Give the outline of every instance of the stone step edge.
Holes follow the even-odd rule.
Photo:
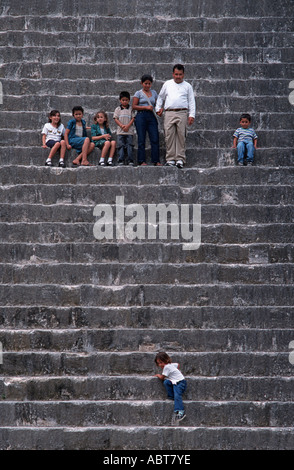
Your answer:
[[[0,328],[0,334],[9,333],[21,333],[29,335],[32,333],[45,333],[49,332],[57,336],[63,333],[93,332],[98,331],[118,332],[135,331],[138,333],[144,333],[156,331],[158,332],[158,328],[154,327],[152,328],[144,327],[146,328],[138,327],[134,328],[130,327],[120,327],[103,327],[105,328],[92,327],[59,328],[10,328]],[[161,328],[160,331],[165,333],[170,332],[203,332],[239,332],[244,330],[248,333],[253,332],[267,332],[274,333],[283,331],[294,332],[294,325],[292,329],[288,327],[284,328],[258,328],[254,327],[250,328],[245,326],[246,327],[234,328],[225,327],[221,328],[197,328],[193,327],[189,328]],[[276,353],[280,351],[272,351]],[[198,351],[194,352],[198,354]]]
[[[7,385],[22,382],[20,383],[32,382],[30,381],[42,382],[58,380],[72,380],[76,382],[81,381],[103,380],[107,381],[112,380],[128,380],[134,377],[134,374],[121,374],[123,375],[115,374],[92,374],[86,375],[71,375],[71,374],[63,376],[57,375],[41,375],[29,376],[25,375],[1,376],[0,380]],[[185,375],[186,380],[201,381],[214,381],[233,380],[237,381],[268,380],[273,381],[273,376],[257,376],[253,375],[249,376],[223,375],[208,376],[198,375],[187,375]],[[151,373],[148,375],[144,374],[137,375],[137,380],[143,382],[156,380]],[[290,376],[276,375],[275,379],[289,382],[294,381],[294,376]],[[176,352],[177,356],[181,354],[188,354],[186,353]],[[210,354],[210,352],[203,352],[200,354]],[[154,356],[155,352],[151,354]],[[154,364],[154,371],[156,366]],[[21,352],[17,353],[21,355]],[[272,355],[274,353],[268,353]]]
[[[69,404],[82,406],[88,404],[109,405],[125,405],[131,407],[143,406],[144,407],[160,405],[164,404],[167,405],[171,404],[171,400],[165,399],[142,400],[134,399],[111,399],[107,400],[103,399],[99,400],[95,399],[91,400],[87,399],[66,399],[64,400],[60,399],[30,400],[5,400],[7,399],[0,400],[0,407],[7,404],[7,406],[14,405],[32,405],[36,404],[41,406],[50,405],[56,406]],[[283,406],[290,405],[294,406],[293,401],[289,400],[285,401],[273,400],[202,400],[188,400],[184,399],[185,405],[193,404],[201,406],[210,405],[214,406],[229,405],[242,407],[245,405],[268,406],[275,405],[279,405]]]
[[[9,163],[0,168],[4,168],[36,168],[38,172],[41,167],[43,171],[57,170],[62,173],[65,169],[70,170],[75,172],[80,171],[92,170],[97,167],[79,167],[81,168],[68,167],[62,168],[54,166],[50,167],[46,167],[43,165],[38,165],[26,164],[19,162],[21,163]],[[115,166],[103,168],[99,166],[100,171],[112,170],[116,169],[120,171],[128,170],[137,168],[144,172],[148,169],[153,168],[157,172],[164,170],[168,172],[175,171],[173,172],[178,172],[177,168],[168,167],[164,165],[160,167],[154,167],[154,165],[149,164],[145,167],[140,166],[128,167],[123,167]],[[183,168],[184,172],[197,172],[201,174],[212,173],[218,171],[230,171],[233,167],[236,171],[236,165],[229,165],[225,166],[205,167],[198,167],[196,166]],[[264,172],[264,167],[269,172],[273,170],[285,173],[294,168],[293,165],[286,166],[270,165],[272,166],[264,165],[262,166],[258,165],[254,167],[257,170],[261,168]],[[211,148],[196,147],[197,150],[201,149],[202,151],[209,150],[213,151],[217,149]],[[27,148],[25,147],[11,147],[16,150]],[[231,150],[231,148],[221,148],[220,150]],[[258,150],[269,150],[268,146],[266,149],[258,148]],[[41,147],[36,147],[41,149],[43,154],[45,153]],[[156,182],[153,184],[149,184],[156,186]],[[39,158],[39,154],[35,159]],[[111,184],[116,186],[116,183]],[[175,183],[171,185],[177,184]]]
[[[87,241],[72,242],[68,241],[59,241],[58,244],[53,242],[42,242],[38,241],[34,242],[21,241],[15,242],[5,241],[1,241],[1,245],[9,246],[13,247],[17,246],[44,247],[54,247],[62,245],[66,246],[68,245],[89,246],[89,247],[93,246],[93,242]],[[294,242],[285,242],[268,242],[234,243],[218,243],[216,247],[236,248],[238,247],[243,248],[249,247],[251,248],[255,247],[260,248],[264,247],[266,248],[274,246],[274,248],[278,247],[290,247],[294,246]],[[149,245],[153,247],[155,244],[160,246],[165,245],[169,248],[171,246],[174,248],[182,248],[182,242],[176,242],[176,240],[171,241],[157,241],[155,240],[151,242],[145,242],[144,246]],[[128,242],[122,241],[112,242],[111,240],[100,244],[103,248],[111,246],[126,247],[134,245],[134,241]],[[215,247],[215,243],[209,242],[202,242],[201,247]],[[15,204],[21,207],[21,202],[20,204]],[[40,224],[45,222],[36,222]],[[8,203],[8,207],[12,205]],[[31,205],[35,207],[35,203]],[[151,264],[155,264],[153,260]],[[173,262],[170,264],[178,264]],[[126,265],[129,262],[125,261]],[[6,262],[2,263],[6,265]]]
[[[62,270],[62,267],[75,266],[81,267],[94,266],[97,268],[103,268],[104,266],[113,267],[117,267],[124,268],[129,267],[154,266],[157,268],[167,268],[168,266],[172,268],[183,268],[188,270],[194,268],[203,267],[207,266],[209,268],[213,267],[215,270],[219,269],[223,271],[228,271],[234,269],[242,268],[244,270],[252,270],[252,268],[256,268],[262,270],[281,268],[286,269],[290,267],[294,267],[294,263],[290,261],[270,263],[271,262],[261,263],[219,262],[214,261],[210,262],[200,261],[196,263],[190,263],[184,260],[183,262],[172,262],[168,261],[164,262],[158,260],[156,261],[119,261],[120,260],[110,262],[108,259],[104,261],[94,260],[89,262],[73,261],[62,261],[37,259],[32,261],[26,259],[22,262],[12,261],[2,262],[0,259],[0,268],[9,267],[15,267],[15,269],[29,267],[38,267],[42,266],[49,267],[58,267]],[[189,284],[183,284],[178,282],[177,285],[191,285]],[[19,285],[24,283],[15,283]],[[11,284],[15,284],[12,280]],[[196,285],[196,281],[192,281]],[[129,284],[127,285],[134,285],[133,283]],[[218,283],[216,284],[220,285],[223,283]],[[106,286],[111,287],[107,283]],[[142,284],[140,282],[135,284]],[[242,285],[247,283],[243,282]],[[155,285],[159,284],[151,283]]]
[[[96,189],[100,187],[117,188],[119,192],[121,189],[121,182],[117,182],[116,184],[109,184],[106,180],[105,182],[97,181],[97,183],[83,183],[75,182],[71,183],[62,181],[59,184],[58,182],[46,183],[37,182],[31,183],[25,181],[21,183],[18,182],[5,184],[1,183],[1,191],[11,190],[13,188],[26,187],[24,188],[31,187],[37,189],[52,188],[56,187],[71,188],[77,189],[82,188]],[[273,182],[275,183],[264,182],[266,183],[244,184],[218,184],[208,184],[204,183],[190,186],[182,186],[178,183],[170,184],[165,185],[168,188],[176,188],[180,191],[185,190],[196,191],[200,188],[216,188],[214,189],[224,188],[228,190],[232,189],[236,190],[244,188],[254,189],[267,188],[276,189],[293,188],[293,184],[289,183]],[[133,187],[139,189],[137,190],[148,188],[158,188],[157,184],[152,185],[147,183],[142,183],[138,182],[138,184],[128,184],[128,188]],[[61,169],[56,167],[57,172],[69,170],[73,168]],[[199,204],[208,206],[216,204],[212,204],[208,201],[206,204],[201,203]],[[285,207],[281,204],[272,204],[272,206],[279,207]],[[233,203],[223,204],[227,207],[236,205]],[[93,166],[92,168],[84,171],[95,171]],[[138,202],[138,205],[146,205],[149,203],[142,203]],[[113,171],[115,167],[111,169],[106,169],[105,171]],[[169,201],[163,203],[167,205],[173,202]],[[74,169],[74,172],[83,171],[83,170]],[[111,206],[115,206],[115,202],[109,203]],[[247,171],[246,166],[240,171]],[[98,171],[104,171],[100,169],[97,164]],[[17,202],[13,203],[21,205],[21,202]],[[249,206],[252,204],[244,204],[244,206]],[[61,204],[59,203],[49,205],[59,205]],[[94,206],[95,202],[90,202]],[[103,204],[103,202],[100,202],[96,204]],[[292,206],[291,204],[287,204],[287,206]],[[178,170],[182,172],[186,170]],[[105,201],[104,204],[109,204]],[[152,204],[157,205],[154,202]],[[35,205],[32,202],[31,205]]]
[[[24,208],[54,208],[56,207],[61,208],[65,207],[67,208],[71,207],[81,209],[93,209],[94,204],[88,204],[76,202],[71,203],[66,201],[46,204],[38,202],[34,203],[30,202],[0,202],[0,210],[3,206],[3,208],[17,207]],[[219,203],[213,203],[205,204],[201,203],[201,205],[208,209],[229,208],[233,207],[234,208],[246,209],[250,208],[255,209],[255,208],[262,209],[266,208],[287,209],[294,207],[294,200],[293,203],[279,204],[264,203],[256,204],[250,203],[246,204],[238,203],[229,204]],[[117,186],[121,189],[119,182],[116,186],[115,184],[109,185],[107,183],[107,187]],[[175,184],[173,185],[164,185],[167,187],[171,186],[178,187],[180,191],[182,188]],[[293,186],[289,184],[285,185],[278,184],[276,185],[280,187],[289,186]],[[136,189],[139,186],[130,184],[129,183],[128,188],[134,186]],[[104,203],[114,207],[116,203],[112,202],[113,203]],[[144,206],[148,205],[148,203],[138,203],[136,204]],[[263,242],[255,242],[256,245],[266,244]],[[9,187],[14,186],[18,186],[22,185],[18,183],[14,185],[8,185]],[[78,186],[81,184],[70,183],[70,185]],[[168,202],[165,202],[164,205],[172,204],[172,201]],[[29,244],[29,242],[24,241],[18,243]],[[149,187],[158,186],[148,184],[149,185],[145,185]],[[173,245],[177,244],[180,245],[180,243],[176,243],[176,241],[173,241]],[[37,242],[35,244],[43,245],[43,243]],[[211,243],[207,242],[206,245],[214,245]],[[204,185],[204,184],[200,186],[215,186],[213,185]],[[41,221],[43,220],[34,223],[46,222],[48,221]],[[279,242],[278,244],[286,244],[283,242]],[[7,241],[6,244],[13,243],[11,242]],[[235,245],[239,246],[239,243],[235,243]],[[154,203],[152,204],[156,206],[158,204]],[[268,183],[263,186],[268,186]],[[27,186],[29,184],[23,183]],[[35,185],[39,185],[37,182]],[[2,187],[6,187],[3,184]],[[90,242],[84,242],[86,244]],[[258,186],[262,186],[262,185],[255,185]],[[10,223],[14,223],[14,221]],[[112,242],[108,242],[109,244]],[[44,185],[43,183],[40,184]]]
[[[43,384],[62,381],[67,382],[79,383],[92,382],[107,382],[127,381],[134,378],[134,374],[114,375],[100,374],[92,375],[76,375],[78,376],[71,375],[59,376],[55,375],[45,376],[40,375],[36,376],[1,376],[0,381],[4,387],[27,385],[33,382],[36,384]],[[190,383],[209,382],[217,383],[218,382],[231,382],[233,381],[237,383],[250,382],[284,382],[290,383],[294,381],[294,376],[266,376],[233,376],[217,375],[213,376],[185,375],[186,380]],[[56,401],[102,401],[137,401],[132,398],[120,399],[102,400],[92,399],[94,400],[84,399],[63,399],[59,397]],[[136,376],[137,382],[144,383],[153,383],[156,379],[152,374],[148,375],[141,374]],[[9,401],[13,402],[18,401],[23,402],[34,401],[41,402],[45,401],[52,402],[52,399],[38,400],[25,400],[0,398],[0,403]],[[272,402],[271,397],[262,399],[264,403]],[[213,400],[217,402],[222,401],[226,402],[230,400]],[[211,398],[206,400],[196,400],[211,402]],[[247,401],[250,402],[253,400],[246,400],[242,399],[241,402]],[[281,400],[275,399],[276,402],[281,402]],[[149,401],[160,401],[158,400],[146,400]],[[254,400],[253,401],[259,402],[262,400]],[[237,400],[231,400],[235,402]]]
[[[10,146],[1,145],[0,150],[9,150],[13,149],[18,150],[24,149],[33,152],[37,150],[43,153],[43,150],[47,150],[41,147],[41,145],[33,145],[29,146],[19,145],[15,144]],[[293,151],[293,147],[288,146],[284,147],[278,146],[276,147],[272,146],[268,147],[258,147],[258,150],[265,151],[274,149],[278,149],[284,151],[288,150]],[[198,149],[212,151],[219,150],[232,150],[230,146],[224,147],[218,147],[216,148],[200,146],[196,146],[193,148]],[[30,166],[28,165],[22,165],[21,162],[18,164],[8,164],[4,166]],[[1,113],[10,113],[14,114],[16,111],[2,110],[1,109]],[[275,113],[278,114],[287,114],[291,117],[293,113],[290,109],[288,113]],[[0,128],[0,131],[7,130],[11,130],[10,128],[6,129]],[[17,110],[18,114],[22,110]],[[237,117],[241,113],[236,113]],[[273,167],[279,169],[279,166]],[[26,130],[31,131],[31,128]],[[26,109],[24,112],[28,112]],[[211,113],[214,115],[216,113]],[[222,129],[219,130],[222,132]],[[40,114],[40,112],[37,113]],[[40,131],[41,134],[41,128]],[[33,157],[36,158],[38,157]]]
[[[11,288],[22,287],[31,289],[32,288],[37,288],[44,287],[66,289],[73,290],[89,288],[117,291],[124,290],[126,287],[132,289],[138,287],[156,288],[179,289],[185,288],[190,289],[195,288],[195,284],[188,284],[184,283],[182,284],[162,283],[158,284],[154,283],[146,284],[142,282],[138,283],[128,283],[116,285],[102,284],[73,284],[45,283],[34,283],[28,284],[23,282],[21,283],[1,283],[0,286],[4,288],[7,287]],[[197,288],[219,288],[226,289],[266,287],[274,287],[274,288],[283,286],[288,290],[294,284],[285,284],[282,282],[272,284],[271,282],[255,284],[257,283],[245,283],[236,282],[235,284],[223,282],[217,284],[215,282],[211,283],[196,284]],[[36,304],[28,306],[32,307],[44,307],[48,308],[48,304]],[[10,305],[0,304],[0,307],[10,306],[17,307],[23,306],[23,304],[12,304]],[[287,304],[278,305],[277,303],[276,307],[280,307],[293,306],[293,304],[285,305]],[[176,307],[182,307],[181,303],[173,306]],[[147,304],[144,306],[153,305],[158,306],[158,304]],[[71,305],[75,307],[83,307],[80,305]],[[59,307],[56,305],[52,304],[51,307]],[[220,305],[220,307],[224,307],[226,305]],[[284,266],[282,262],[280,266]],[[121,307],[118,304],[117,307]],[[134,304],[135,306],[139,304]]]
[[[8,356],[45,356],[58,357],[62,356],[72,358],[88,358],[100,356],[105,357],[116,356],[125,357],[137,355],[146,356],[150,356],[153,364],[155,355],[158,351],[156,348],[153,352],[149,350],[143,351],[134,350],[118,351],[98,351],[93,353],[85,351],[62,351],[40,350],[30,350],[32,349],[23,351],[19,350],[15,351],[3,351],[3,356],[7,355]],[[260,356],[279,357],[284,356],[289,357],[289,351],[236,351],[238,350],[230,351],[189,351],[187,352],[172,350],[168,347],[164,349],[169,352],[172,357],[178,356],[181,360],[186,356],[233,356],[233,355],[254,356],[258,357]],[[116,374],[105,375],[105,377],[124,377],[125,374],[120,375]],[[89,374],[87,371],[85,377],[97,377],[93,373]],[[59,376],[53,375],[56,377],[68,377],[67,373]],[[256,376],[246,375],[245,378],[250,377],[263,377],[262,375]],[[25,375],[17,374],[15,377],[28,377]],[[238,376],[224,375],[223,377],[240,377]],[[4,378],[11,377],[11,373],[10,375],[2,376]],[[216,377],[211,375],[207,376],[206,375],[200,377]],[[137,372],[129,375],[133,376],[137,374]],[[293,377],[291,376],[280,376],[283,377]],[[73,377],[81,376],[79,374]],[[269,378],[273,376],[265,376]]]
[[[175,428],[172,426],[165,426],[127,425],[124,426],[120,425],[103,425],[91,426],[59,426],[22,426],[1,426],[0,430],[10,430],[18,432],[28,431],[34,431],[38,432],[41,431],[50,432],[59,430],[68,431],[72,434],[74,432],[80,432],[100,430],[104,431],[119,430],[126,432],[134,432],[142,430],[146,431],[151,430],[156,432],[160,429],[170,430]],[[235,426],[193,426],[185,426],[183,420],[183,424],[176,428],[176,432],[191,431],[203,431],[207,432],[215,430],[219,432],[221,430],[227,432],[230,430],[238,430],[242,432],[255,432],[253,433],[268,431],[275,433],[279,433],[287,431],[292,435],[293,431],[293,427],[285,426],[287,427],[277,427],[267,426],[263,427]],[[13,449],[12,445],[10,448]]]

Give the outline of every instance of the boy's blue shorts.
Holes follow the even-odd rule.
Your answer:
[[[82,148],[85,141],[86,137],[74,137],[69,140],[69,143],[79,154],[82,150]]]

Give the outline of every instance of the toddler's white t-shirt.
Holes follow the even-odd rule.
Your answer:
[[[166,377],[174,384],[184,379],[184,377],[183,375],[178,368],[178,363],[170,363],[172,364],[167,364],[163,369],[162,374]]]

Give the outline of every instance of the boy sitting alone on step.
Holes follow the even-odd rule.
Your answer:
[[[238,154],[238,158],[237,165],[241,166],[245,165],[245,153],[247,150],[247,165],[251,166],[253,165],[254,151],[257,147],[257,141],[258,137],[254,129],[250,127],[251,121],[251,116],[245,113],[241,115],[240,120],[240,127],[234,132],[233,137],[234,137],[233,144],[233,148],[237,148]]]

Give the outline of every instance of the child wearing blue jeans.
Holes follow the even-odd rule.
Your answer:
[[[182,399],[182,396],[186,389],[187,385],[186,379],[180,371],[178,363],[172,363],[171,359],[168,354],[164,352],[161,352],[156,355],[155,360],[155,364],[162,369],[162,374],[156,374],[155,376],[162,380],[167,393],[168,398],[174,400],[174,412],[173,421],[176,425],[180,421],[184,419],[186,416]]]
[[[117,138],[118,160],[118,165],[124,165],[124,150],[127,149],[127,159],[126,163],[131,166],[133,166],[133,140],[134,128],[133,124],[135,119],[134,111],[132,109],[130,105],[130,93],[126,91],[122,91],[119,96],[120,106],[116,107],[114,112],[113,117],[117,125]]]
[[[238,160],[237,165],[242,167],[245,163],[245,152],[247,149],[247,165],[251,166],[253,165],[254,151],[257,147],[257,141],[258,137],[254,129],[250,128],[251,120],[251,116],[248,114],[242,114],[240,118],[240,127],[234,132],[233,137],[234,137],[233,144],[233,148],[237,148],[238,154]]]

